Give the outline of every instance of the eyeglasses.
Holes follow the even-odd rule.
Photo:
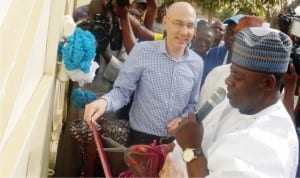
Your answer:
[[[179,28],[186,26],[188,29],[195,29],[195,24],[193,23],[186,23],[180,20],[175,20],[177,19],[174,20],[170,19],[167,15],[166,18],[171,22],[172,22],[173,25]]]

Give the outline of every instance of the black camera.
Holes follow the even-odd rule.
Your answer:
[[[294,64],[297,74],[300,75],[300,31],[300,16],[295,13],[294,9],[289,9],[289,12],[286,14],[279,16],[279,27],[281,31],[291,36],[293,42],[293,46],[291,54],[291,62]]]
[[[112,18],[104,16],[100,14],[96,14],[95,16],[95,20],[91,22],[91,33],[94,35],[97,42],[97,50],[102,51],[104,51],[107,47],[110,42],[110,46],[111,50],[120,50],[122,46],[122,35],[118,20],[113,14]]]
[[[97,49],[101,51],[106,49],[107,46],[110,41],[110,33],[111,25],[112,27],[111,21],[108,17],[104,16],[101,14],[95,14],[95,17],[93,21],[91,21],[90,26],[90,30],[93,35],[94,35],[97,42]]]
[[[107,47],[110,42],[111,51],[112,50],[120,50],[122,46],[122,35],[118,19],[114,16],[110,17],[104,16],[103,15],[98,13],[99,14],[95,14],[95,18],[91,21],[81,25],[84,29],[89,30],[95,37],[97,44],[97,50],[98,52],[106,50]]]
[[[116,0],[118,6],[120,7],[124,7],[128,5],[129,5],[129,0]]]

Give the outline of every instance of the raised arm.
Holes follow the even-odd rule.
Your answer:
[[[284,90],[283,99],[283,103],[286,109],[290,115],[294,124],[295,124],[294,106],[294,97],[296,88],[297,80],[297,76],[294,65],[292,64],[290,64],[289,68],[289,72],[285,74],[284,79]]]
[[[144,23],[145,27],[151,30],[156,16],[156,12],[158,7],[157,4],[156,0],[147,0],[147,7],[145,15]]]
[[[132,27],[134,33],[136,37],[143,41],[145,41],[154,40],[155,38],[155,33],[152,31],[143,26],[137,19],[130,15],[129,14],[130,23]]]
[[[127,53],[130,53],[131,49],[132,49],[136,42],[136,38],[133,32],[133,30],[130,23],[130,16],[131,16],[128,12],[128,8],[126,7],[120,7],[116,4],[118,3],[113,3],[114,7],[114,14],[119,17],[120,21],[120,24],[122,28],[122,33],[123,43]]]

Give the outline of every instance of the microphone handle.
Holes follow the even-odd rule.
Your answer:
[[[200,125],[202,121],[214,107],[210,102],[206,102],[196,113],[196,120]]]

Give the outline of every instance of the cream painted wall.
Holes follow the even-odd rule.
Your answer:
[[[8,0],[0,2],[0,107],[0,177],[47,177],[48,167],[50,136],[52,130],[53,106],[53,98],[56,86],[56,58],[58,41],[62,30],[63,17],[67,9],[67,0]]]

